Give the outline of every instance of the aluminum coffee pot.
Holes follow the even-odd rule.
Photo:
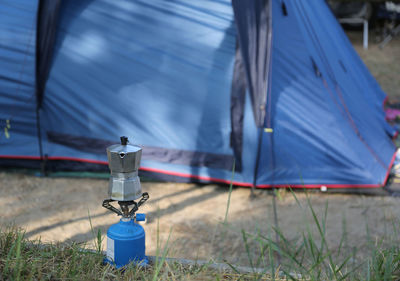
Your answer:
[[[107,155],[111,174],[109,182],[109,195],[112,200],[121,201],[132,201],[142,197],[142,191],[140,181],[138,174],[142,152],[142,149],[138,146],[128,144],[128,138],[122,135],[121,140],[121,144],[110,145],[107,149]]]

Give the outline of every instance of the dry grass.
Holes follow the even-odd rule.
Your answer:
[[[400,70],[400,36],[395,37],[391,42],[382,49],[381,50],[375,40],[374,31],[370,31],[369,50],[364,50],[362,46],[362,33],[360,32],[348,31],[347,33],[353,45],[372,74],[378,81],[382,88],[391,99],[400,101],[400,76],[399,78]]]

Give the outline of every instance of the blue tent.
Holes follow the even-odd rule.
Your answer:
[[[391,138],[395,131],[386,123],[383,110],[385,95],[364,65],[324,1],[280,0],[257,0],[251,1],[231,0],[90,0],[72,1],[50,0],[2,0],[0,6],[0,165],[37,168],[50,170],[107,171],[105,147],[118,141],[121,135],[127,135],[132,143],[144,146],[140,173],[167,180],[215,182],[229,183],[235,163],[234,183],[238,185],[263,187],[280,186],[303,187],[379,187],[385,184],[395,151]]]

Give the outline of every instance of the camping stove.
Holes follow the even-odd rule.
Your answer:
[[[136,213],[141,205],[145,203],[149,197],[148,192],[142,193],[138,171],[140,164],[142,149],[137,146],[128,144],[128,137],[121,136],[121,144],[110,145],[107,149],[108,162],[111,173],[109,184],[109,199],[104,200],[102,206],[122,217],[119,223],[112,225],[107,232],[107,253],[105,261],[119,268],[131,262],[146,265],[147,261],[145,254],[145,233],[143,227],[136,223],[136,222],[145,220],[145,214]],[[117,201],[120,209],[115,207],[110,203]],[[136,202],[137,198],[140,201]]]

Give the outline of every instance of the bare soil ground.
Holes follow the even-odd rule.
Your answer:
[[[228,196],[228,186],[163,183],[146,183],[142,186],[151,196],[147,204],[142,207],[141,211],[147,213],[147,222],[144,226],[146,230],[147,240],[147,253],[155,256],[157,232],[158,229],[161,240],[166,241],[171,230],[171,256],[194,259],[223,258],[239,264],[249,264],[241,233],[242,229],[254,233],[260,231],[266,235],[271,232],[273,225],[272,197],[268,191],[264,190],[257,191],[255,198],[250,198],[250,188],[234,188],[232,195],[228,218],[229,228],[222,227],[225,214]],[[103,179],[42,178],[22,174],[0,173],[0,203],[1,209],[0,226],[12,223],[25,228],[27,237],[48,242],[88,242],[90,247],[93,242],[93,235],[88,217],[89,213],[95,230],[100,229],[104,235],[111,224],[118,222],[117,216],[101,207],[102,200],[106,198],[108,181]],[[354,246],[361,247],[367,242],[367,225],[373,240],[393,232],[391,223],[400,216],[400,199],[386,196],[373,196],[313,193],[310,196],[312,205],[320,219],[328,203],[327,234],[329,243],[334,248],[338,246],[344,230],[347,232],[347,244],[350,248]],[[295,238],[310,225],[313,232],[317,233],[307,206],[306,193],[296,192],[300,205],[296,201],[293,195],[286,191],[280,191],[277,201],[279,228],[290,238]],[[257,252],[258,248],[251,248],[253,253]]]
[[[228,196],[228,186],[163,183],[153,183],[145,182],[142,190],[150,193],[150,199],[140,210],[148,215],[145,226],[147,238],[147,254],[155,255],[157,230],[161,239],[165,242],[171,230],[171,256],[197,259],[204,259],[221,257],[234,263],[249,264],[241,233],[242,229],[251,232],[271,233],[273,222],[272,196],[265,190],[258,190],[256,198],[250,198],[250,188],[234,188],[228,216],[229,228],[223,227],[221,223],[224,219]],[[102,179],[43,178],[20,174],[0,172],[0,226],[15,224],[26,229],[26,235],[32,239],[40,239],[47,242],[67,242],[72,241],[93,243],[93,235],[88,217],[90,213],[94,230],[100,229],[104,236],[108,227],[118,221],[118,217],[101,207],[102,200],[107,197],[108,180]],[[346,246],[350,249],[356,246],[363,249],[368,237],[379,239],[392,231],[392,222],[400,217],[400,198],[343,194],[332,194],[313,192],[311,196],[311,202],[318,216],[322,216],[328,203],[327,231],[328,243],[333,248],[338,247],[344,230],[347,234]],[[396,39],[382,50],[372,43],[368,51],[361,48],[362,34],[354,31],[350,36],[357,50],[389,96],[400,98],[400,39]],[[279,227],[285,235],[294,238],[309,225],[313,225],[307,205],[306,193],[296,192],[300,206],[290,192],[280,191],[277,202]],[[252,247],[251,252],[257,253],[257,249]]]

